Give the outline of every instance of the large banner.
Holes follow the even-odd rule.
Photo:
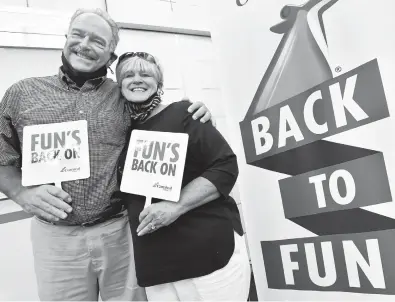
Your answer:
[[[233,146],[238,155],[240,167],[239,187],[251,257],[259,300],[395,300],[395,210],[393,200],[395,192],[395,145],[393,135],[395,128],[395,41],[393,37],[395,0],[215,0],[213,4],[213,20],[212,37],[218,58],[223,97],[228,111]]]

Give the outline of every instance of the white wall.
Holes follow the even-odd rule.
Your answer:
[[[50,33],[64,34],[58,28],[67,25],[68,17],[78,8],[100,8],[108,11],[111,16],[118,22],[126,23],[137,25],[161,27],[203,31],[209,31],[208,0],[88,0],[84,1],[70,0],[0,0],[0,33],[6,31]],[[12,23],[8,21],[10,17],[14,18]],[[47,24],[51,24],[50,28]]]
[[[0,255],[0,301],[25,300],[38,300],[33,263],[33,254],[30,241],[30,219],[27,219],[8,223],[0,224],[0,239],[1,244]],[[25,77],[42,76],[55,73],[60,63],[61,50],[54,50],[10,48],[0,48],[0,64],[3,66],[0,84],[0,95],[2,96],[7,88],[13,83]],[[22,209],[9,199],[5,201],[0,201],[0,215],[14,212]],[[0,223],[2,222],[1,215],[0,217]]]
[[[105,9],[105,0],[86,0],[82,1],[76,0],[70,0],[64,1],[66,0],[26,0],[27,6],[31,8],[35,8],[63,12],[74,12],[78,8],[85,8],[96,7],[100,8]]]
[[[209,30],[208,5],[208,0],[107,0],[107,4],[108,12],[119,22],[126,22],[140,24],[145,24],[149,25],[200,30]]]
[[[0,66],[2,66],[2,74],[0,84],[0,100],[8,86],[23,78],[56,74],[61,63],[60,57],[69,18],[74,9],[82,5],[89,7],[104,7],[104,0],[79,1],[29,0],[27,8],[26,1],[0,0]],[[218,77],[215,66],[213,46],[210,37],[192,36],[169,33],[123,29],[120,34],[121,40],[117,49],[117,55],[127,51],[147,51],[157,56],[164,67],[165,77],[165,91],[164,98],[166,102],[178,101],[186,94],[193,101],[201,100],[210,108],[217,122],[218,129],[228,138],[226,118],[222,105]],[[0,250],[0,301],[27,300],[38,300],[30,240],[30,219],[1,224],[1,214],[19,211],[20,207],[10,200],[0,201],[0,240],[2,248]],[[125,22],[199,30],[207,30],[202,5],[206,1],[186,0],[169,2],[156,0],[133,0],[128,1],[116,0],[107,0],[108,10],[117,22]],[[160,22],[147,12],[157,11],[161,7],[159,15],[168,16]],[[143,10],[143,2],[151,4]],[[136,10],[138,14],[123,14]],[[236,188],[233,195],[239,200]]]

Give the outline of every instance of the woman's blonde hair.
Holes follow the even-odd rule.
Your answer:
[[[155,63],[146,60],[138,56],[134,56],[132,57],[126,58],[117,64],[116,71],[116,78],[119,86],[121,86],[124,78],[128,75],[130,71],[147,73],[151,75],[155,78],[158,83],[158,89],[162,90],[163,86],[163,70],[156,57],[154,57]]]

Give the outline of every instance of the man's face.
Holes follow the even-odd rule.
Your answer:
[[[74,69],[81,72],[93,72],[101,68],[109,61],[111,54],[110,44],[112,39],[112,33],[110,25],[98,15],[91,13],[86,13],[77,17],[73,22],[70,27],[66,43],[63,50],[65,57]]]

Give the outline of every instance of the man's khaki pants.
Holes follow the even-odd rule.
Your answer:
[[[144,288],[139,287],[136,280],[132,242],[127,215],[91,227],[69,226],[57,226],[44,222],[36,217],[32,219],[31,234],[39,296],[41,300],[50,301],[70,300],[77,301],[97,301],[99,292],[102,300],[134,301],[145,301],[146,297]]]

